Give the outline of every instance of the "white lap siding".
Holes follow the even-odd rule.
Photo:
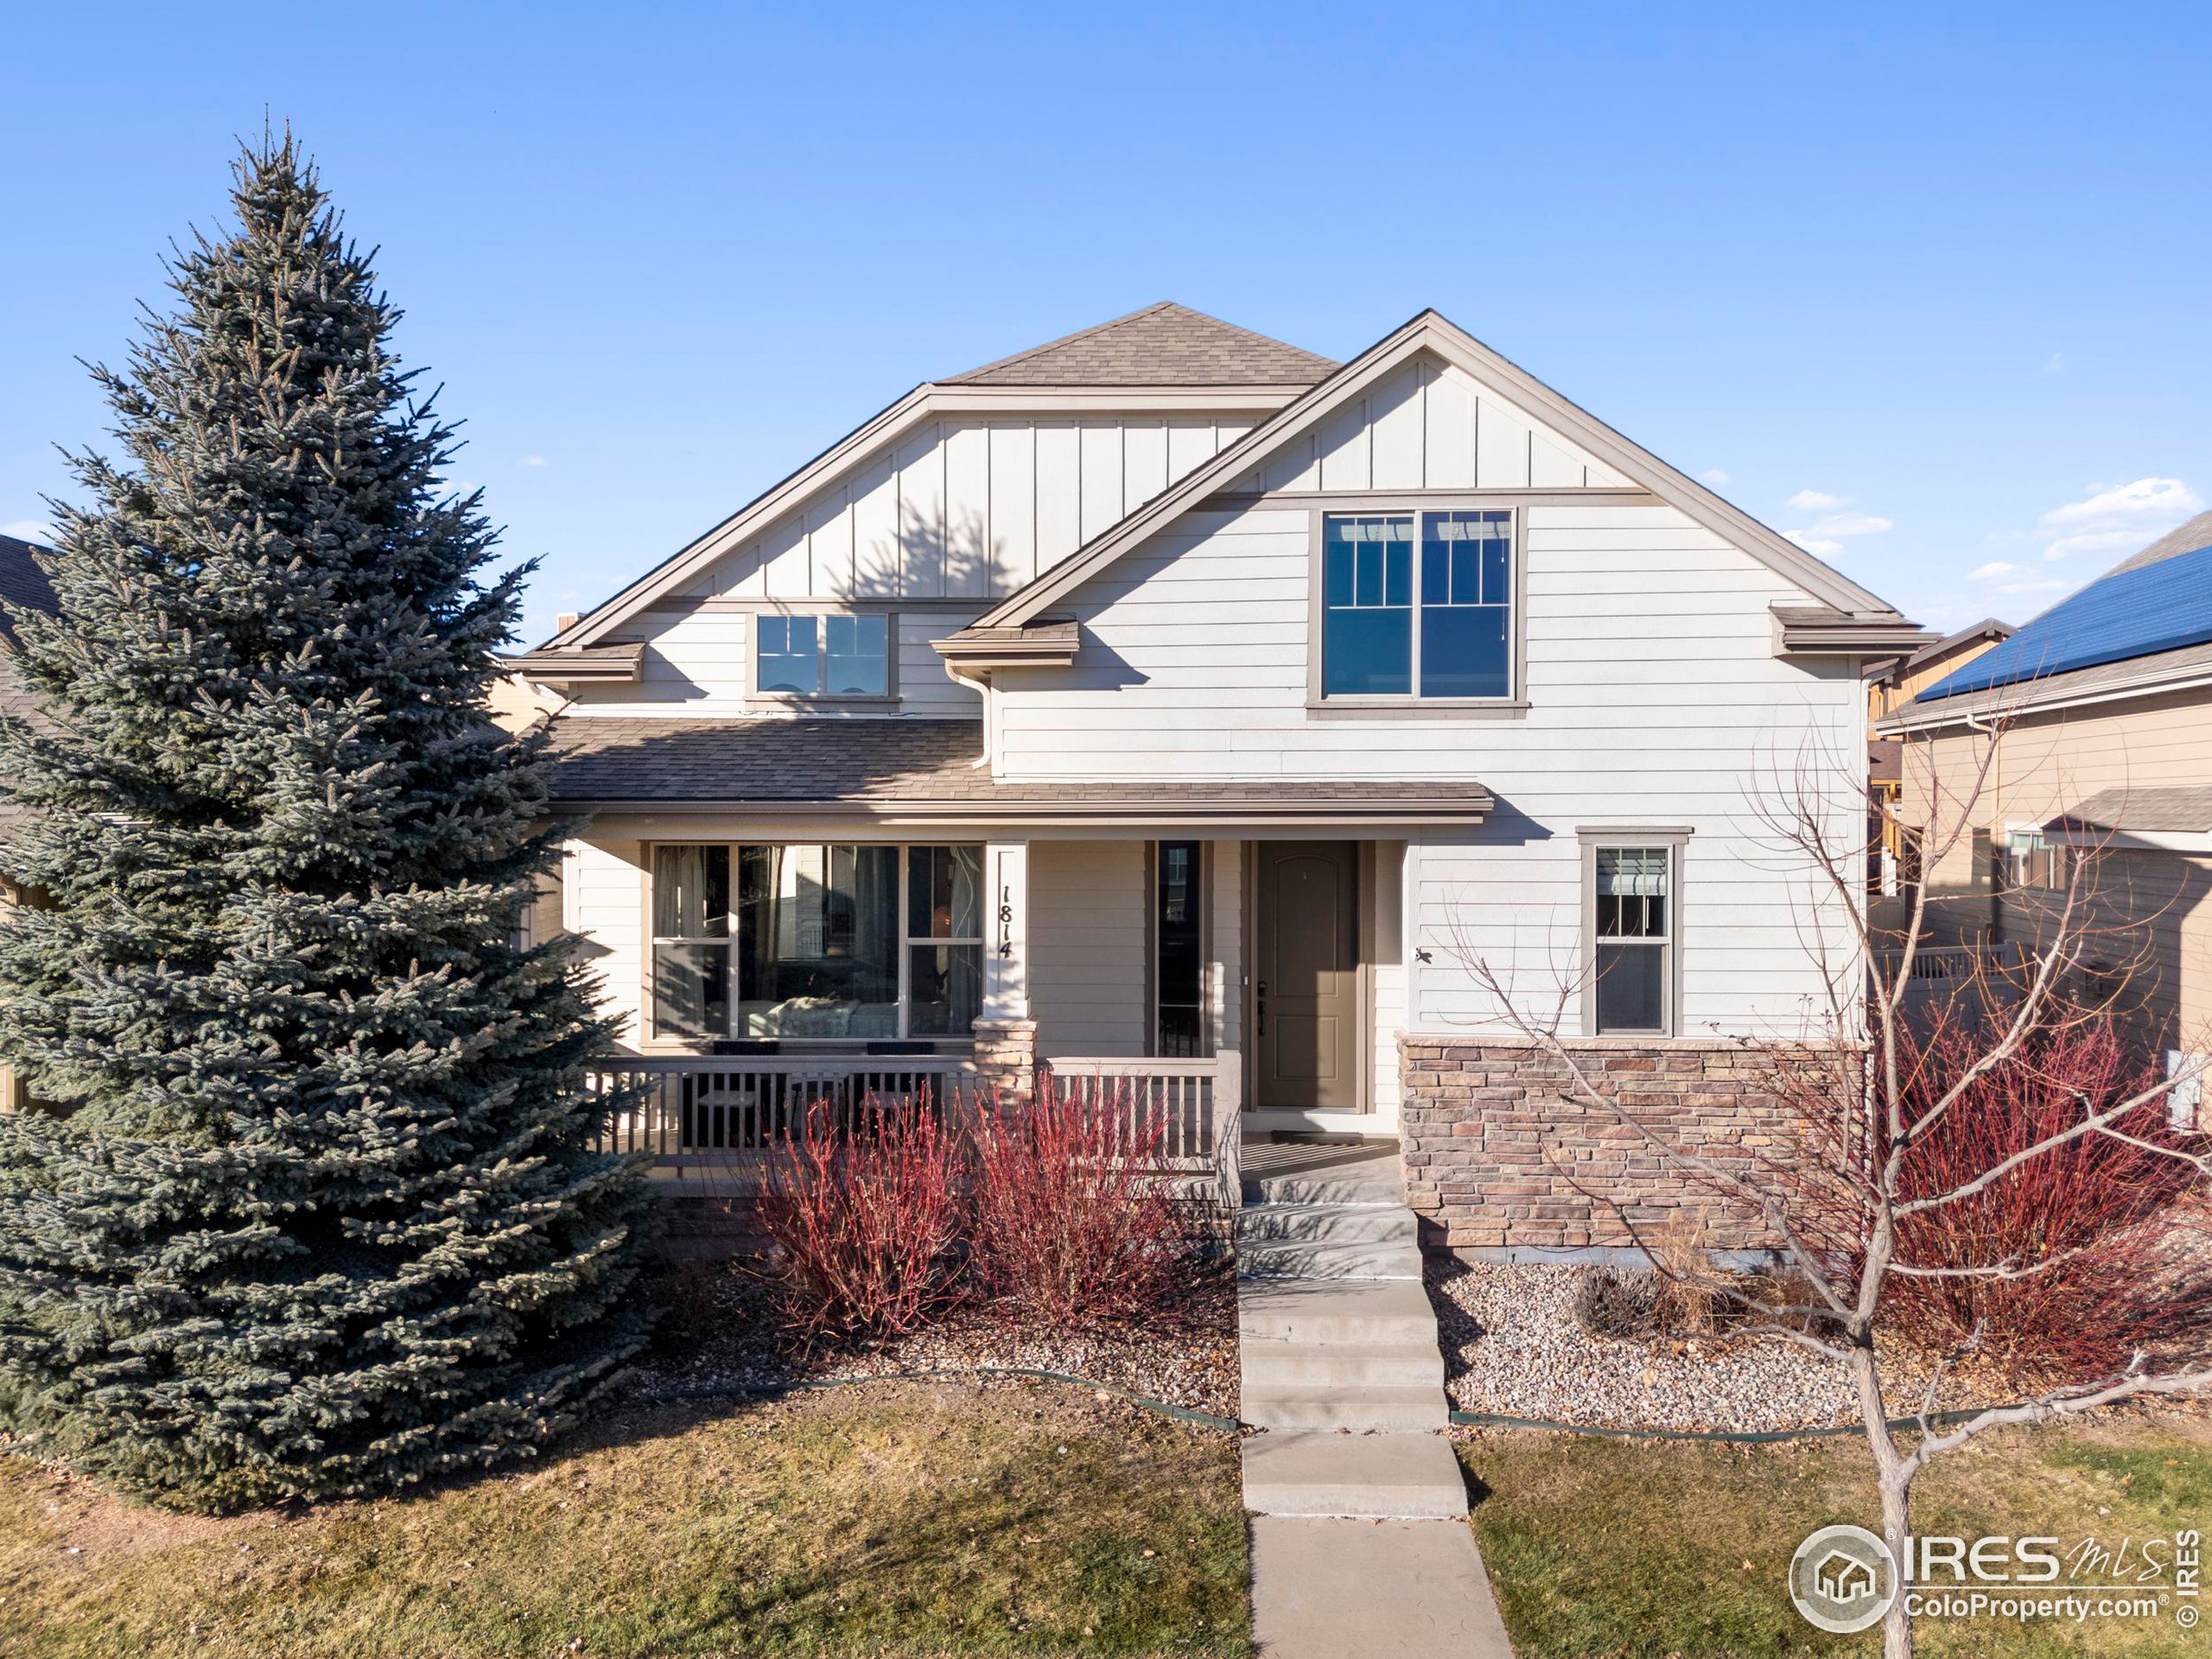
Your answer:
[[[1689,826],[1681,905],[1683,1035],[1799,1030],[1821,991],[1804,944],[1822,895],[1810,872],[1778,855],[1760,817],[1808,786],[1838,847],[1855,846],[1863,825],[1863,692],[1849,664],[1812,666],[1776,659],[1770,607],[1808,597],[1770,569],[1662,504],[1526,507],[1528,711],[1519,715],[1460,720],[1414,710],[1345,716],[1307,709],[1308,512],[1271,505],[1191,514],[1078,590],[1071,606],[1085,624],[1085,649],[1075,667],[1003,675],[997,708],[998,766],[1004,779],[1468,778],[1489,787],[1500,807],[1481,829],[1421,836],[1409,854],[1407,953],[1406,1020],[1418,1032],[1473,1029],[1492,1014],[1463,958],[1478,955],[1513,983],[1516,1004],[1540,1011],[1580,960],[1581,867],[1578,826]]]

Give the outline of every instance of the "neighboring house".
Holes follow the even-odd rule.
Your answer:
[[[1916,879],[1896,814],[1881,809],[1897,805],[1902,794],[1903,741],[1879,735],[1876,725],[1941,679],[2012,636],[2014,627],[1997,619],[1987,618],[1905,655],[1870,664],[1865,671],[1868,690],[1870,818],[1869,849],[1879,847],[1878,862],[1869,869],[1869,893],[1894,897]],[[1885,914],[1876,917],[1878,925],[1896,925],[1896,917]]]
[[[1878,722],[1881,734],[1909,742],[1904,784],[1907,819],[1924,816],[1930,791],[1968,791],[1993,721],[2002,731],[1971,839],[1924,874],[1932,905],[1960,943],[2034,941],[2067,884],[2069,855],[2092,851],[2090,921],[2102,977],[2126,984],[2125,1001],[2170,1048],[2200,1047],[2212,1022],[2212,512],[2167,535],[2025,626],[2010,639],[1927,687]]]
[[[1486,963],[1531,1020],[1552,1018],[1605,1070],[1724,1140],[1749,1123],[1741,1043],[1805,1035],[1823,990],[1807,922],[1831,898],[1812,872],[1777,861],[1759,810],[1806,757],[1855,769],[1865,752],[1863,664],[1927,639],[1884,603],[1428,311],[1342,365],[1173,305],[1160,305],[913,391],[518,663],[571,699],[556,717],[559,808],[586,818],[563,860],[562,915],[594,960],[637,1072],[678,1080],[637,1140],[698,1163],[766,1134],[757,1116],[809,1080],[962,1069],[1019,1089],[1034,1066],[1133,1077],[1182,1105],[1177,1135],[1328,1131],[1403,1138],[1414,1205],[1470,1249],[1619,1241],[1584,1188],[1671,1196],[1614,1135],[1545,1135],[1575,1172],[1547,1166],[1534,1124],[1556,1115],[1544,1059],[1505,1018],[1471,963]],[[1859,841],[1858,775],[1819,797],[1840,844]]]
[[[0,715],[35,721],[41,718],[34,697],[19,684],[10,649],[14,635],[10,611],[56,612],[58,603],[49,582],[34,557],[35,544],[10,537],[0,536]],[[10,1070],[0,1065],[0,1109],[18,1109],[27,1103],[21,1086]],[[0,802],[0,840],[5,840],[22,815],[15,808]],[[0,877],[0,907],[20,903],[25,895]]]

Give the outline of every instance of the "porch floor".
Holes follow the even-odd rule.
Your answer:
[[[1257,1201],[1253,1191],[1260,1182],[1287,1178],[1323,1178],[1332,1186],[1374,1185],[1377,1189],[1371,1202],[1402,1202],[1402,1179],[1398,1160],[1400,1147],[1395,1138],[1349,1142],[1281,1141],[1247,1138],[1241,1149],[1242,1173],[1248,1189],[1248,1201]],[[1336,1202],[1357,1201],[1357,1196],[1348,1192],[1333,1196]]]

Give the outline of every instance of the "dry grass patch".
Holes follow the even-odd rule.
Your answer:
[[[1233,1438],[1044,1387],[882,1383],[715,1410],[669,1408],[629,1414],[532,1467],[407,1498],[212,1521],[130,1507],[29,1463],[0,1461],[0,1656],[46,1659],[536,1659],[552,1655],[1243,1654],[1247,1649],[1246,1554]]]
[[[1863,1445],[1847,1439],[1753,1446],[1589,1439],[1522,1432],[1485,1432],[1462,1441],[1460,1454],[1478,1484],[1474,1524],[1521,1659],[1599,1654],[1636,1659],[1878,1653],[1878,1632],[1858,1637],[1822,1636],[1796,1614],[1784,1587],[1788,1561],[1799,1542],[1816,1527],[1837,1521],[1878,1526],[1878,1509]],[[2212,1514],[2212,1424],[2201,1415],[2162,1412],[2072,1427],[2001,1432],[1937,1461],[1916,1488],[1915,1525],[1923,1534],[2057,1535],[2065,1546],[2091,1535],[2110,1544],[2204,1526]],[[1921,1652],[1959,1659],[2056,1659],[2056,1656],[2109,1655],[2137,1658],[2205,1652],[2203,1633],[2183,1632],[2167,1620],[2013,1625],[1999,1620],[1920,1623]]]

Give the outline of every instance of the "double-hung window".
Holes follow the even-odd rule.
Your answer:
[[[1668,845],[1597,845],[1592,850],[1592,1028],[1596,1034],[1666,1034],[1672,1030],[1675,973],[1675,848]]]
[[[968,1034],[980,1008],[982,974],[980,846],[810,844],[658,845],[652,850],[652,1029],[656,1039],[885,1040]]]
[[[889,617],[881,612],[855,614],[785,614],[764,612],[756,617],[755,691],[762,695],[817,698],[880,697],[889,694]]]
[[[1325,698],[1507,700],[1514,695],[1514,515],[1510,510],[1480,509],[1322,516],[1321,693]]]

